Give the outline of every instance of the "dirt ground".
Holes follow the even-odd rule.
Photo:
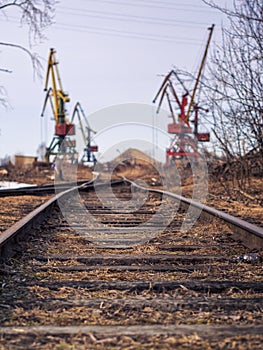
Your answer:
[[[16,222],[21,219],[28,214],[34,209],[41,205],[51,197],[50,195],[40,196],[32,196],[26,195],[23,196],[0,197],[0,233],[12,226]]]
[[[52,184],[59,179],[58,174],[54,168],[50,165],[51,166],[47,166],[40,168],[41,167],[25,168],[15,168],[13,165],[3,169],[5,169],[7,173],[0,173],[0,181],[14,181],[23,183],[39,185]],[[86,180],[92,179],[92,168],[81,166],[77,166],[77,175],[72,171],[70,167],[63,172],[65,172],[64,179],[61,180],[69,181],[70,177],[74,176],[74,181],[77,177],[77,179],[82,180],[88,179]],[[72,176],[72,172],[74,173]]]

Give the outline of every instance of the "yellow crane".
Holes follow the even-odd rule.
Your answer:
[[[66,104],[70,101],[69,95],[63,91],[60,75],[58,69],[58,63],[55,56],[55,50],[51,48],[48,60],[48,64],[46,76],[45,85],[44,91],[47,91],[41,115],[43,118],[48,101],[50,102],[51,108],[55,122],[55,133],[49,147],[47,147],[46,154],[46,160],[49,164],[50,160],[50,156],[67,155],[72,161],[77,153],[75,149],[75,140],[70,139],[70,136],[75,135],[75,128],[74,124],[69,122],[66,117],[67,112],[66,108]],[[51,78],[51,86],[49,87],[49,82]]]

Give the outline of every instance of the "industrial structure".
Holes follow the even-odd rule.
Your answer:
[[[46,154],[46,160],[49,164],[50,160],[50,157],[53,156],[57,157],[59,155],[67,156],[70,161],[76,158],[77,154],[75,147],[77,143],[71,138],[75,133],[75,125],[71,123],[67,120],[66,113],[67,115],[66,105],[70,100],[69,95],[63,91],[61,80],[58,69],[58,63],[55,57],[55,50],[51,48],[49,57],[44,91],[47,91],[41,115],[43,118],[48,101],[50,102],[51,108],[55,122],[55,132],[52,140],[49,147],[47,147]],[[50,76],[51,78],[51,85],[52,86],[48,87]]]
[[[77,115],[80,127],[82,137],[84,144],[84,149],[83,154],[81,158],[81,163],[84,164],[88,164],[93,163],[94,166],[97,162],[96,158],[95,153],[98,152],[98,146],[93,143],[92,142],[92,134],[96,134],[96,133],[90,126],[88,120],[80,103],[78,102],[77,102],[74,108],[71,120],[71,124],[73,124],[75,116],[76,115]]]
[[[209,29],[209,36],[206,45],[205,50],[192,93],[190,94],[188,90],[186,89],[182,80],[174,70],[170,71],[166,76],[158,92],[153,101],[154,104],[159,97],[159,103],[157,109],[157,113],[158,113],[163,102],[164,98],[166,98],[172,120],[172,123],[168,124],[168,132],[171,136],[171,142],[166,151],[166,164],[168,165],[176,159],[188,158],[197,161],[199,160],[198,143],[201,142],[210,142],[210,135],[208,132],[204,133],[199,133],[199,110],[202,109],[195,101],[197,91],[201,76],[205,63],[214,28],[213,24]],[[181,98],[178,95],[174,86],[174,79],[182,86],[184,92]],[[193,123],[194,127],[190,127],[190,123]],[[188,104],[188,99],[190,100]],[[193,119],[191,118],[193,114]]]

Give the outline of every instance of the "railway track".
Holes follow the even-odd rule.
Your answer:
[[[117,181],[109,185],[101,184],[94,188],[91,184],[82,186],[81,190],[59,194],[58,199],[38,208],[38,222],[34,222],[34,214],[27,218],[14,229],[10,229],[0,243],[3,257],[1,267],[1,289],[0,306],[1,310],[0,345],[1,349],[162,349],[186,348],[191,349],[262,349],[263,334],[262,315],[263,290],[262,275],[262,254],[241,244],[242,239],[260,247],[262,229],[235,220],[202,206],[203,214],[188,231],[180,229],[191,219],[185,213],[190,203],[186,201],[178,205],[178,198],[161,192],[140,190],[127,181]],[[234,240],[231,228],[240,235],[238,240]],[[24,234],[24,239],[19,238],[20,233]]]
[[[0,189],[0,197],[20,196],[29,195],[42,195],[53,194],[57,191],[64,191],[76,185],[76,183],[70,182],[66,182],[64,183],[56,183],[56,185],[52,184],[42,185],[31,186],[27,186],[16,189]],[[82,181],[78,181],[78,185],[82,185],[86,183],[88,181],[83,180]]]

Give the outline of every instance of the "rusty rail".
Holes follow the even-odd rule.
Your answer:
[[[10,189],[0,189],[0,197],[29,195],[50,194],[56,193],[54,192],[57,191],[64,191],[77,185],[83,185],[87,183],[87,180],[81,180],[83,181],[78,181],[78,183],[71,182],[55,184],[50,184],[35,186],[27,186],[15,189],[16,188]]]
[[[150,188],[146,188],[135,183],[125,178],[125,181],[131,184],[136,187],[141,189],[145,191],[147,190],[152,192],[164,194],[175,199],[179,204],[182,208],[186,209],[190,206],[200,211],[200,216],[202,217],[211,219],[216,218],[224,222],[230,227],[233,232],[233,236],[236,240],[240,240],[246,246],[252,249],[263,249],[263,228],[257,226],[239,218],[233,216],[224,212],[213,208],[206,205],[189,199],[182,196],[178,195],[165,191]]]
[[[50,199],[24,217],[2,233],[1,232],[0,239],[0,257],[7,257],[13,256],[16,252],[17,248],[16,247],[19,243],[32,228],[40,224],[50,215],[51,215],[52,211],[57,204],[57,200],[63,197],[65,197],[73,191],[77,189],[86,189],[92,187],[95,180],[88,181],[82,182],[77,186],[69,188],[70,184],[64,184],[58,187],[57,191],[63,190],[65,188],[67,189],[57,194]],[[46,193],[51,190],[54,194],[55,190],[55,185],[47,186],[40,187],[39,185],[36,192],[32,191],[31,193]],[[29,189],[27,187],[26,191]]]

